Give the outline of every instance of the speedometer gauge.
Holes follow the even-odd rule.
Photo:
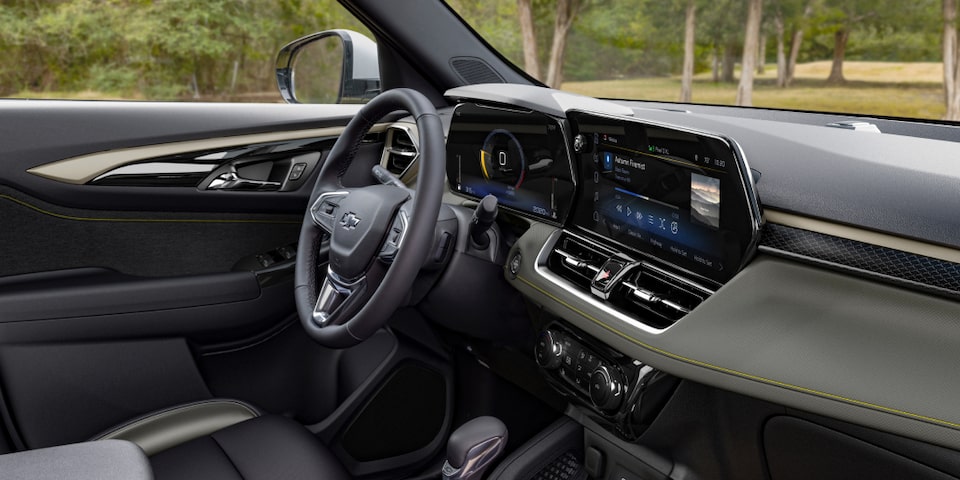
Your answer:
[[[489,133],[484,141],[480,154],[481,169],[485,179],[512,185],[514,189],[519,189],[524,180],[526,173],[526,161],[522,147],[516,137],[506,129],[495,129]]]

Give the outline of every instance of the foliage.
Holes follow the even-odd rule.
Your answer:
[[[258,92],[274,92],[273,57],[282,44],[309,33],[331,28],[349,28],[369,33],[334,0],[43,0],[5,0],[0,3],[0,51],[6,53],[0,67],[0,96],[31,92],[102,92],[105,96],[149,99],[200,98],[226,99]],[[831,59],[834,46],[834,32],[842,27],[850,30],[847,59],[892,62],[940,61],[940,0],[764,0],[764,31],[768,33],[767,61],[775,60],[773,16],[780,15],[788,41],[794,30],[804,30],[800,63]],[[664,77],[679,74],[682,65],[685,0],[589,0],[570,30],[563,76],[570,81]],[[697,0],[696,45],[696,72],[710,70],[714,58],[740,61],[747,0]],[[523,55],[516,0],[448,0],[452,8],[511,61],[521,66]],[[540,65],[547,65],[557,0],[532,0]],[[809,5],[813,13],[803,15]],[[702,79],[695,88],[704,89]]]
[[[225,97],[236,94],[276,90],[273,83],[273,57],[283,44],[308,33],[331,28],[348,28],[365,31],[362,25],[333,0],[209,0],[202,2],[190,0],[57,0],[50,1],[13,0],[0,3],[0,49],[6,53],[0,72],[0,96],[23,91],[73,91],[96,90],[109,94],[154,99],[168,99],[186,96]]]

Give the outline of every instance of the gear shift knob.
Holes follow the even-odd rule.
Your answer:
[[[503,422],[494,417],[486,416],[476,418],[464,424],[453,432],[449,439],[447,447],[447,459],[442,468],[443,480],[480,480],[482,474],[503,451],[507,440],[507,429]]]

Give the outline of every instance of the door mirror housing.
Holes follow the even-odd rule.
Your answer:
[[[277,55],[276,74],[280,94],[287,103],[366,103],[380,92],[380,77],[376,42],[360,33],[342,28],[315,33],[296,40],[282,47]]]

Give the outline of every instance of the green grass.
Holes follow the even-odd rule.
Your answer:
[[[830,62],[816,62],[797,66],[797,79],[790,88],[778,88],[775,84],[775,66],[768,66],[765,74],[758,77],[754,85],[753,106],[797,110],[851,113],[885,116],[936,119],[942,118],[945,112],[940,64],[916,63],[846,62],[845,67],[846,83],[842,85],[828,85],[825,80]],[[661,77],[619,80],[563,83],[564,90],[596,97],[638,99],[675,102],[680,95],[680,77]],[[693,103],[731,105],[735,103],[737,83],[714,83],[708,74],[700,74],[694,78]]]

